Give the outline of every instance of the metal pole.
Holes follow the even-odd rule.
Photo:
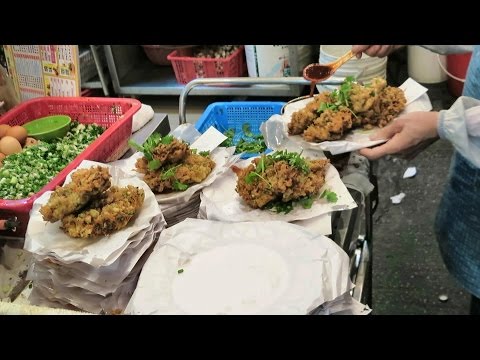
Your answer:
[[[229,78],[203,78],[195,79],[186,84],[180,95],[179,102],[179,125],[186,123],[186,103],[187,97],[190,91],[197,86],[201,85],[210,86],[217,86],[232,85],[241,86],[264,85],[310,85],[311,83],[302,77],[259,77],[255,78],[245,77],[233,77]],[[326,81],[321,84],[330,85],[340,85],[342,82],[330,82]]]

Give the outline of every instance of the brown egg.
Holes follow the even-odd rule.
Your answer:
[[[9,136],[4,136],[0,141],[0,152],[1,152],[6,155],[9,155],[21,152],[22,151],[22,147],[20,143],[16,138]]]
[[[2,124],[1,126],[0,124],[0,139],[5,136],[5,135],[9,128],[10,130],[10,126],[6,124]]]
[[[14,126],[7,130],[5,136],[11,136],[15,138],[19,141],[19,143],[23,145],[27,136],[27,131],[24,127],[20,126]]]
[[[25,141],[24,147],[27,147],[35,145],[38,143],[38,140],[35,139],[31,137],[27,137]]]
[[[0,152],[0,163],[1,165],[4,159],[5,159],[6,155]]]

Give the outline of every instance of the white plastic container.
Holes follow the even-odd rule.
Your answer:
[[[249,77],[275,77],[298,76],[305,66],[309,64],[311,59],[311,47],[307,45],[245,45],[245,52]],[[290,47],[295,46],[297,47],[297,52],[298,74],[294,74],[291,67],[294,59],[290,59]]]
[[[407,50],[408,52],[408,75],[419,83],[431,84],[443,82],[447,80],[447,76],[441,67],[438,61],[438,55],[429,50],[419,46],[408,46]],[[446,67],[446,56],[441,55],[439,58],[444,68]]]
[[[354,57],[341,66],[329,80],[334,81],[342,81],[348,76],[353,76],[360,82],[367,83],[376,77],[386,78],[387,57],[382,58],[370,57],[364,53],[361,59]],[[352,46],[350,45],[321,45],[320,48],[319,63],[324,64],[329,63],[336,60],[350,50]],[[320,83],[317,87],[319,91],[332,90],[338,86],[324,85]]]

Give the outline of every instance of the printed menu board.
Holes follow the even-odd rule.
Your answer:
[[[15,88],[22,101],[37,97],[46,96],[80,96],[79,57],[77,45],[4,45],[5,53],[7,60],[8,69],[14,80]]]

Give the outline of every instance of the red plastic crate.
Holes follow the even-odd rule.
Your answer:
[[[22,125],[32,120],[51,115],[69,115],[73,121],[77,121],[83,124],[90,124],[94,123],[107,129],[103,134],[92,143],[55,177],[37,193],[30,197],[18,200],[8,200],[0,199],[0,219],[4,219],[16,217],[20,224],[15,231],[0,231],[0,237],[5,236],[21,237],[25,234],[29,218],[29,213],[35,200],[45,192],[50,191],[63,184],[67,174],[77,167],[84,160],[89,160],[103,162],[108,162],[116,160],[122,156],[128,147],[127,142],[131,135],[133,115],[140,109],[141,104],[138,100],[122,98],[106,98],[56,97],[40,97],[22,103],[9,111],[0,118],[0,124],[17,125]]]
[[[185,84],[197,78],[234,77],[239,77],[244,75],[247,69],[246,64],[244,48],[243,45],[226,58],[202,58],[192,57],[193,51],[192,49],[175,50],[167,56],[167,59],[171,61],[176,77],[178,83]]]

